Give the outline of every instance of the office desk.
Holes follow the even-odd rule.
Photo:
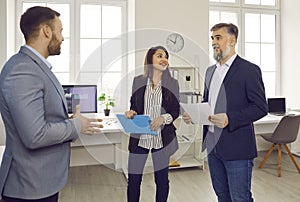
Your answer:
[[[103,119],[102,125],[104,126],[101,130],[101,132],[93,135],[80,135],[76,141],[71,143],[71,155],[70,166],[93,165],[98,165],[102,164],[113,165],[115,169],[120,169],[122,160],[121,159],[121,137],[123,133],[119,124],[113,114],[107,117],[100,113],[98,114],[82,114],[88,117],[99,118]]]
[[[128,157],[127,158],[128,152],[128,136],[122,132],[121,127],[113,114],[111,114],[108,118],[101,114],[93,114],[87,116],[92,117],[104,118],[103,123],[104,127],[101,133],[98,133],[91,136],[87,135],[81,135],[76,141],[71,144],[71,159],[70,166],[90,165],[109,164],[114,165],[114,169],[124,169],[124,167],[127,163]],[[266,151],[270,148],[272,144],[266,141],[260,136],[261,134],[272,133],[275,129],[280,120],[281,120],[282,116],[268,115],[257,121],[253,123],[256,135],[257,143],[257,147],[258,151]],[[291,149],[292,152],[295,153],[300,151],[300,137],[298,143],[292,144]],[[199,145],[201,144],[199,141]]]
[[[111,117],[105,117],[101,114],[84,114],[85,116],[103,118],[103,123],[104,127],[101,132],[93,135],[80,135],[78,139],[71,143],[71,151],[70,166],[92,165],[96,165],[103,164],[113,165],[115,169],[121,169],[122,165],[121,154],[121,137],[123,133],[121,131],[117,121]],[[0,146],[0,163],[1,165],[4,150],[6,146]]]
[[[272,145],[272,144],[263,139],[260,135],[263,134],[273,133],[277,125],[283,116],[278,116],[269,114],[255,122],[254,123],[254,128],[256,136],[257,148],[258,151],[267,151]]]
[[[257,134],[261,134],[272,133],[283,116],[278,116],[269,114],[264,117],[255,122],[254,121],[254,125],[255,133]]]

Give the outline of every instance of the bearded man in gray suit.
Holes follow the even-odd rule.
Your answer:
[[[58,193],[65,185],[67,181],[70,156],[70,142],[76,139],[80,133],[87,134],[92,134],[99,131],[102,125],[98,123],[92,123],[102,120],[87,118],[81,115],[79,106],[76,108],[75,112],[70,119],[68,115],[66,99],[61,85],[51,70],[51,65],[46,59],[51,55],[59,55],[63,38],[62,33],[62,25],[59,18],[60,14],[52,9],[45,7],[31,7],[22,15],[20,23],[21,30],[25,38],[26,45],[22,46],[19,52],[10,58],[4,66],[0,76],[0,108],[6,132],[6,145],[0,170],[0,193],[5,202],[16,201],[39,201],[47,202],[58,201]]]

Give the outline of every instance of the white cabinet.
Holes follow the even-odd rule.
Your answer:
[[[103,120],[102,124],[104,127],[101,133],[97,133],[93,135],[80,135],[76,141],[71,143],[71,153],[70,166],[95,165],[113,165],[114,169],[121,169],[121,137],[123,133],[120,128],[119,124],[113,114],[108,117],[103,116],[103,114],[85,114],[85,116],[96,118],[102,118]]]
[[[110,131],[108,132],[94,134],[93,136],[81,135],[80,138],[71,144],[71,153],[70,166],[94,165],[112,165],[116,170],[121,168],[120,161],[121,163],[120,157],[121,137],[122,131]]]

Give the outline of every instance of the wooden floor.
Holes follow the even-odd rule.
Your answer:
[[[59,201],[62,202],[126,202],[126,196],[127,182],[122,172],[114,170],[106,166],[83,166],[79,167],[71,167],[70,169],[68,185],[60,192]],[[262,159],[266,152],[260,152],[259,157],[255,159],[255,164],[253,173],[252,190],[254,200],[258,202],[300,202],[300,175],[287,155],[283,153],[282,177],[277,177],[277,152],[274,151],[262,169],[258,169],[258,165]],[[217,201],[211,185],[208,168],[204,170],[197,168],[193,168],[170,170],[169,176],[170,182],[170,187],[169,202],[212,202]],[[155,202],[155,185],[152,173],[144,175],[141,190],[141,202]],[[296,160],[300,166],[300,158],[296,156]]]

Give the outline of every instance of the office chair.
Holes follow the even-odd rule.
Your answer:
[[[299,129],[300,119],[300,115],[286,115],[281,119],[273,133],[274,134],[270,134],[260,135],[267,141],[273,143],[273,144],[266,155],[265,156],[261,163],[260,162],[259,168],[262,168],[264,164],[271,154],[277,144],[278,146],[278,177],[282,176],[281,175],[281,156],[282,148],[281,146],[283,145],[289,156],[293,162],[299,173],[300,173],[300,169],[291,152],[287,145],[288,144],[294,142],[297,138],[298,133]]]

